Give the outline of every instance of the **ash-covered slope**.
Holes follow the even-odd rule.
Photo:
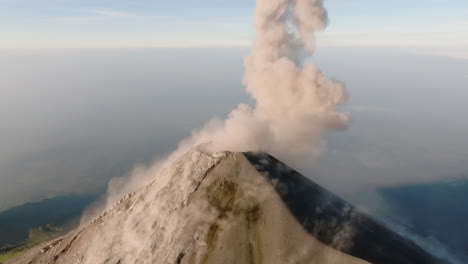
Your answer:
[[[216,153],[212,155],[193,150],[157,175],[151,183],[134,193],[129,194],[118,202],[112,209],[105,212],[84,227],[61,238],[33,249],[22,256],[9,262],[18,264],[51,263],[87,263],[91,264],[108,263],[114,264],[137,263],[217,263],[308,263],[312,264],[351,263],[361,264],[366,263],[441,263],[413,244],[392,233],[369,218],[356,211],[348,204],[266,154],[238,153]]]

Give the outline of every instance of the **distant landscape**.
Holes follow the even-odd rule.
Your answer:
[[[93,202],[97,200],[100,195],[99,193],[86,193],[77,195],[61,196],[34,203],[29,203],[0,212],[0,263],[34,246],[65,234],[79,225],[81,215],[86,208]]]
[[[407,227],[408,231],[419,235],[422,237],[438,241],[447,246],[449,251],[465,261],[468,261],[468,246],[465,241],[468,236],[468,229],[464,228],[468,213],[468,180],[465,179],[447,182],[422,184],[417,184],[392,188],[385,188],[378,190],[387,206],[382,208],[379,213],[388,217],[394,222]]]

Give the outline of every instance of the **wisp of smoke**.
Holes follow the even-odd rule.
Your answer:
[[[305,62],[306,58],[314,53],[314,33],[324,29],[327,24],[327,15],[321,0],[257,0],[255,15],[256,38],[251,55],[245,58],[245,71],[244,82],[246,89],[256,102],[254,108],[246,104],[241,104],[231,112],[226,120],[214,119],[210,121],[201,129],[193,132],[192,136],[182,141],[179,146],[166,160],[157,162],[150,168],[135,171],[123,188],[119,180],[113,180],[109,186],[121,186],[117,188],[109,188],[108,204],[114,201],[109,197],[118,197],[136,186],[141,186],[142,180],[152,176],[160,168],[172,162],[193,147],[203,144],[205,151],[264,151],[288,160],[292,157],[308,158],[315,155],[322,147],[321,134],[326,131],[343,129],[348,121],[348,116],[338,111],[338,106],[346,101],[347,95],[343,86],[340,82],[327,79],[315,65]]]

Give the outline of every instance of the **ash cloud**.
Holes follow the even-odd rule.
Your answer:
[[[179,147],[164,160],[152,165],[147,171],[154,171],[171,163],[190,149],[203,144],[203,150],[208,152],[227,151],[265,151],[287,162],[294,160],[306,161],[317,155],[324,146],[322,136],[324,132],[344,129],[348,123],[349,117],[337,108],[347,100],[347,94],[342,83],[327,78],[316,65],[305,61],[314,53],[314,33],[325,29],[328,19],[322,1],[316,0],[257,0],[255,15],[256,36],[251,54],[244,59],[245,72],[243,82],[247,91],[254,100],[254,107],[240,103],[228,116],[226,120],[214,119],[206,123],[204,127],[193,132],[191,136],[179,143]],[[113,184],[117,181],[110,182],[109,197],[117,197],[123,194],[121,190],[128,190],[127,186],[141,185],[142,181],[154,173],[134,173],[127,185]],[[108,204],[114,203],[114,198]]]
[[[254,108],[242,103],[232,111],[227,120],[212,120],[201,130],[194,132],[193,136],[181,144],[195,145],[207,142],[212,150],[251,151],[265,151],[282,157],[300,154],[315,154],[322,146],[321,134],[326,131],[343,129],[347,124],[348,116],[337,111],[338,106],[346,101],[347,96],[343,85],[339,82],[327,79],[315,65],[303,61],[314,52],[313,33],[324,29],[327,23],[327,17],[321,1],[311,0],[290,0],[276,1],[258,0],[255,15],[255,25],[257,34],[251,55],[245,58],[245,68],[244,83],[247,91],[255,101]]]

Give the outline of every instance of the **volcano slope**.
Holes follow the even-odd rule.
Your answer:
[[[39,246],[19,257],[8,262],[18,264],[55,263],[124,264],[128,263],[213,264],[225,263],[256,264],[302,263],[315,264],[411,263],[418,264],[443,263],[412,243],[397,235],[355,209],[349,204],[267,154],[227,152],[208,154],[193,149],[157,175],[141,189],[124,197],[110,209],[79,229],[61,238]]]

